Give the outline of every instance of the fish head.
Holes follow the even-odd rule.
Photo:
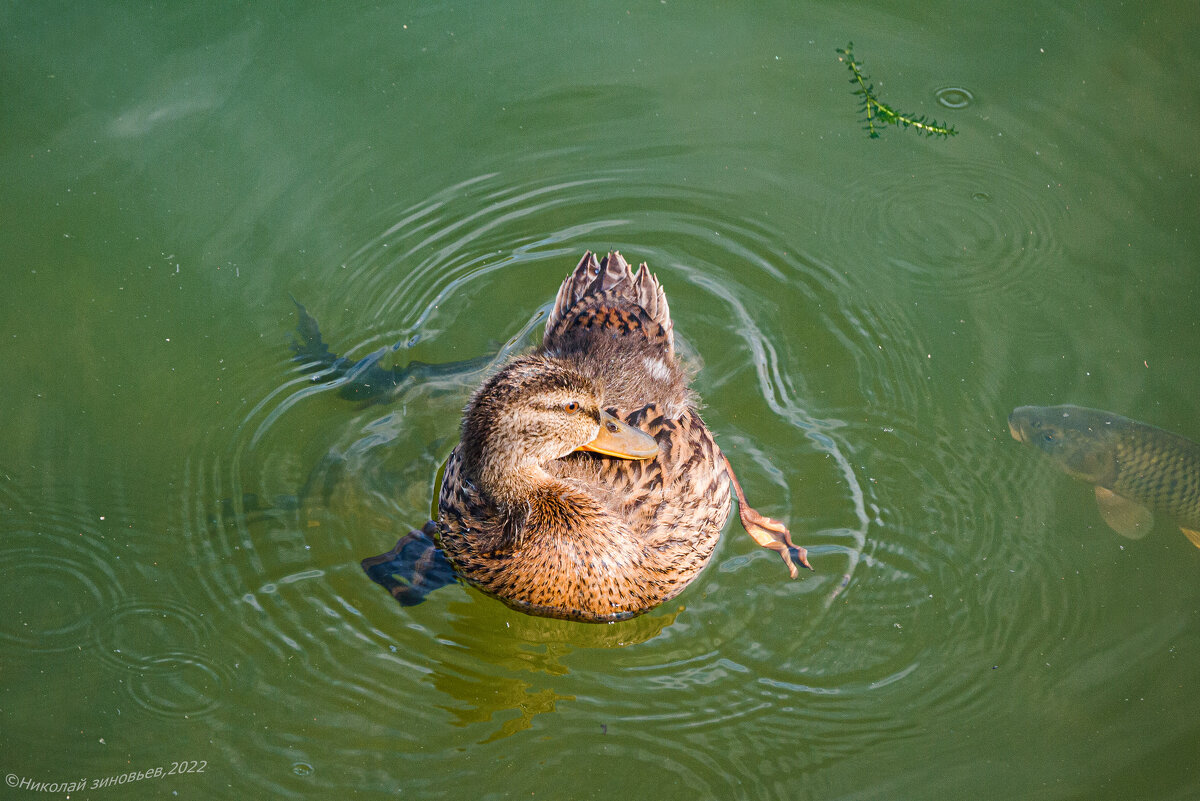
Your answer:
[[[1107,412],[1080,407],[1063,405],[1050,407],[1024,406],[1014,409],[1008,419],[1011,436],[1018,441],[1036,448],[1051,458],[1061,470],[1074,477],[1095,484],[1110,483],[1117,470],[1116,449],[1122,418]]]

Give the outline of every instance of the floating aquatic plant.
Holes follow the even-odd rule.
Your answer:
[[[927,136],[939,136],[944,138],[958,134],[952,126],[939,124],[923,115],[919,116],[898,112],[880,100],[874,93],[874,88],[862,71],[862,64],[854,59],[851,42],[845,49],[838,48],[839,60],[846,63],[853,76],[850,82],[858,87],[852,93],[862,98],[861,111],[865,112],[865,127],[870,138],[878,138],[880,129],[884,125],[894,125],[904,128],[912,128]]]

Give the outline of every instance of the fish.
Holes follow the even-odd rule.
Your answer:
[[[315,383],[337,384],[339,396],[366,406],[386,402],[400,395],[404,388],[444,380],[467,386],[470,376],[481,376],[497,357],[493,354],[442,364],[432,364],[412,359],[405,366],[385,368],[381,364],[389,354],[397,350],[400,346],[384,347],[356,361],[335,355],[322,339],[317,322],[294,296],[292,300],[297,308],[297,329],[292,341],[293,361],[300,363],[302,372],[314,374],[311,379]]]
[[[1099,510],[1106,523],[1119,534],[1134,539],[1142,538],[1152,529],[1155,512],[1171,518],[1191,543],[1200,549],[1200,444],[1177,434],[1111,412],[1069,405],[1045,407],[1023,406],[1014,409],[1007,420],[1013,439],[1042,451],[1066,474],[1094,485]]]

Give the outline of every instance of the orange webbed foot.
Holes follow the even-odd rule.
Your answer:
[[[793,553],[798,561],[807,569],[813,570],[807,558],[807,549],[793,543],[790,532],[781,522],[762,515],[752,508],[739,504],[740,519],[744,527],[758,545],[778,552],[788,568],[790,577],[794,579],[798,576],[798,569],[793,561]]]
[[[727,470],[738,501],[739,509],[739,516],[743,526],[758,545],[778,552],[789,570],[789,574],[792,579],[798,578],[798,571],[792,555],[807,569],[814,570],[807,558],[807,549],[793,543],[789,529],[779,521],[761,514],[747,504],[743,491],[726,457]]]

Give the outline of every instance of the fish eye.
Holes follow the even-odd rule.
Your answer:
[[[1042,432],[1041,437],[1043,441],[1048,443],[1053,442],[1056,438],[1054,432],[1049,430],[1047,430]]]
[[[568,401],[564,406],[565,411],[569,413],[573,413],[577,412],[581,408],[579,402],[575,401]]]

